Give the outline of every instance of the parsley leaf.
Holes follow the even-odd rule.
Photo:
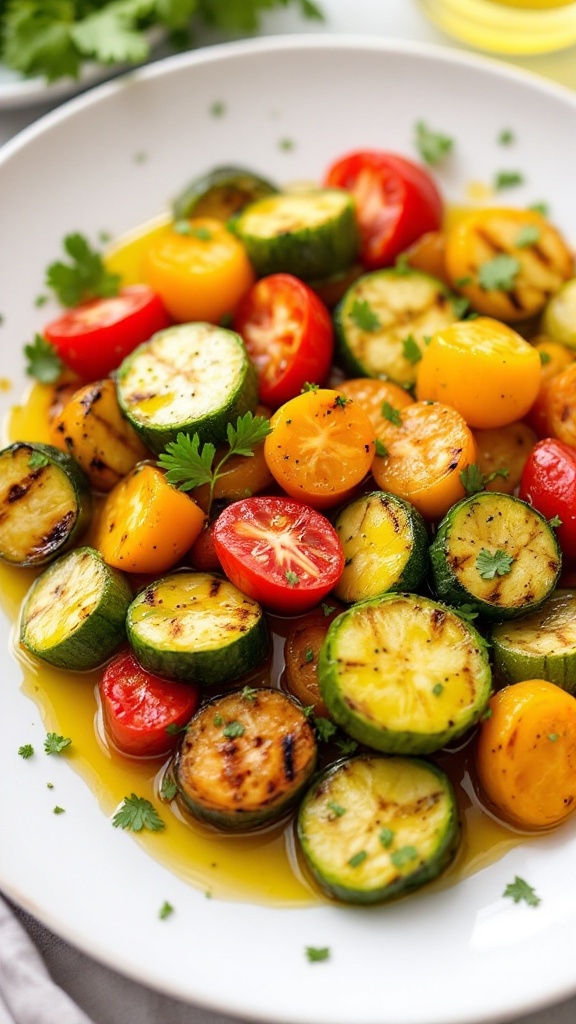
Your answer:
[[[230,422],[227,426],[227,436],[229,449],[213,467],[216,448],[211,442],[206,442],[201,447],[199,434],[190,435],[182,432],[178,433],[176,440],[167,444],[164,452],[159,455],[158,465],[166,471],[167,481],[184,492],[206,483],[209,487],[208,512],[212,503],[215,483],[222,474],[224,464],[234,455],[249,457],[254,455],[254,449],[271,431],[269,420],[263,416],[255,416],[249,411],[238,417],[235,428]]]
[[[377,437],[374,442],[375,446],[375,454],[380,457],[384,458],[388,456],[389,452],[387,446]]]
[[[36,469],[44,467],[49,464],[49,459],[42,452],[38,451],[33,451],[28,461],[28,465],[30,469]]]
[[[165,827],[164,823],[151,802],[145,798],[140,797],[133,793],[129,797],[125,797],[123,803],[112,819],[112,826],[137,832],[147,829],[151,831],[159,831]]]
[[[498,576],[503,576],[508,574],[511,570],[514,558],[501,549],[497,549],[493,554],[488,549],[482,548],[476,559],[475,565],[481,577],[486,580],[491,580]]]
[[[370,333],[376,331],[381,327],[381,323],[380,319],[365,299],[359,299],[355,298],[349,311],[349,317],[359,329]]]
[[[494,186],[496,190],[500,190],[515,186],[523,183],[524,179],[523,175],[519,172],[515,171],[501,171],[496,174],[494,181]]]
[[[512,898],[515,903],[522,901],[526,902],[530,907],[536,907],[542,900],[537,896],[534,889],[523,879],[516,875],[513,882],[508,884],[505,889],[503,895]]]
[[[174,907],[168,901],[164,901],[160,908],[158,916],[163,921],[174,913]]]
[[[299,577],[297,573],[291,570],[287,570],[285,573],[285,578],[287,583],[292,587],[296,586],[299,582]]]
[[[46,272],[46,283],[56,294],[60,302],[67,307],[73,307],[85,301],[100,297],[109,297],[119,294],[121,280],[119,275],[110,273],[105,267],[100,254],[91,248],[85,237],[77,232],[66,236],[63,243],[64,250],[71,259],[71,264],[58,261],[51,263]]]
[[[174,799],[178,791],[178,788],[171,773],[168,772],[163,776],[160,788],[160,798],[167,803]]]
[[[413,845],[406,845],[392,852],[391,857],[392,864],[397,867],[402,867],[414,860],[418,857],[418,851]]]
[[[30,744],[24,744],[18,748],[18,753],[23,759],[27,759],[34,755],[34,747]]]
[[[44,749],[47,754],[59,754],[72,743],[71,738],[64,737],[53,732],[49,732],[46,736],[44,743]]]
[[[318,738],[322,742],[327,742],[337,733],[337,727],[333,722],[326,718],[321,716],[314,716],[314,724]]]
[[[552,356],[546,351],[540,348],[539,353],[540,360],[542,366],[549,364],[552,360]]]
[[[308,946],[304,948],[308,962],[320,962],[328,960],[330,956],[330,951],[329,947],[316,947]]]
[[[223,729],[223,735],[227,738],[233,739],[241,737],[245,732],[245,726],[237,720],[231,721],[226,724]]]
[[[411,333],[402,342],[402,347],[404,358],[413,365],[417,364],[422,358],[422,353],[415,339]]]
[[[484,490],[488,484],[498,477],[508,478],[509,470],[507,467],[503,467],[486,474],[482,473],[478,464],[473,463],[460,472],[459,477],[467,495],[471,495]]]
[[[400,411],[391,405],[388,401],[384,401],[381,406],[381,415],[394,425],[399,426],[402,424],[402,420]]]
[[[548,520],[549,525],[554,528],[560,527],[563,521],[557,514]]]
[[[520,270],[520,263],[516,258],[504,253],[500,253],[492,259],[485,262],[479,267],[478,278],[480,286],[486,290],[496,290],[511,291],[514,287],[516,278]]]
[[[346,812],[346,808],[333,801],[332,801],[327,804],[327,806],[334,816],[339,817],[343,816]]]
[[[27,361],[26,366],[26,373],[41,383],[54,383],[58,378],[62,370],[62,363],[53,346],[39,334],[36,334],[33,343],[24,346],[24,354]]]
[[[516,247],[521,248],[526,248],[537,243],[540,239],[542,231],[538,225],[532,224],[527,224],[521,228],[516,237],[515,242]]]
[[[356,853],[349,858],[347,862],[349,866],[355,868],[359,866],[367,859],[368,855],[367,850],[361,850]]]
[[[511,129],[503,129],[500,133],[497,140],[500,145],[508,145],[514,142],[515,138],[513,133]]]
[[[441,162],[449,155],[453,148],[454,144],[454,140],[448,136],[439,132],[429,129],[424,121],[419,121],[416,125],[415,143],[419,154],[426,163],[432,166],[436,165]]]

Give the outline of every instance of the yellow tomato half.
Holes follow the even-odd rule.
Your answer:
[[[169,312],[177,322],[202,321],[217,323],[225,316],[233,313],[240,299],[254,281],[254,274],[243,244],[220,221],[210,218],[197,218],[170,225],[165,231],[156,233],[143,255],[142,266],[144,279],[160,296]]]
[[[541,362],[538,352],[516,332],[506,325],[487,317],[457,322],[434,334],[424,353],[418,368],[416,391],[418,400],[436,400],[452,406],[461,414],[469,426],[479,428],[498,427],[521,419],[531,407],[539,391],[541,375]]]

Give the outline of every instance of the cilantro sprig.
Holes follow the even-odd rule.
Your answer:
[[[501,549],[492,552],[487,549],[482,548],[476,559],[475,565],[481,577],[486,580],[492,580],[497,576],[501,577],[510,573],[514,558]]]
[[[498,477],[507,478],[510,470],[506,467],[501,467],[487,474],[483,473],[477,463],[472,463],[459,473],[459,478],[468,496],[485,490],[488,484]]]
[[[54,383],[62,373],[62,363],[53,346],[41,334],[36,334],[33,342],[24,346],[24,353],[26,361],[26,373],[41,383],[47,384]]]
[[[137,832],[144,830],[157,831],[164,829],[165,825],[151,802],[145,798],[132,793],[129,797],[125,797],[120,807],[112,819],[112,826]]]
[[[120,275],[112,273],[106,269],[100,253],[92,248],[86,238],[79,233],[71,233],[64,237],[63,247],[72,262],[66,263],[59,260],[50,264],[46,272],[46,285],[53,290],[63,306],[73,307],[90,299],[111,297],[119,293],[121,281]]]
[[[415,127],[415,142],[418,153],[424,162],[431,166],[434,166],[442,162],[452,152],[454,145],[454,140],[447,135],[429,128],[425,122],[419,120]]]
[[[533,887],[528,884],[524,879],[516,875],[513,882],[508,884],[505,889],[503,895],[513,899],[514,903],[527,902],[528,906],[535,907],[539,905],[542,900],[537,895]]]
[[[235,426],[228,422],[227,429],[228,449],[215,464],[216,448],[212,442],[201,443],[198,433],[191,435],[182,432],[178,433],[176,440],[167,444],[164,452],[159,455],[158,465],[167,471],[166,476],[168,481],[182,491],[188,491],[205,484],[209,486],[208,513],[213,500],[215,484],[222,475],[225,464],[234,455],[249,457],[254,456],[254,449],[271,431],[269,420],[263,416],[255,416],[249,411],[238,417]]]

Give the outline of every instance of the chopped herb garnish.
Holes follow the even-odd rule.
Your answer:
[[[473,278],[469,275],[456,279],[454,283],[456,287],[464,287],[468,285],[473,283]]]
[[[333,722],[326,718],[321,716],[314,716],[314,723],[318,738],[322,742],[327,742],[337,733],[337,727]]]
[[[487,720],[492,717],[492,708],[488,705],[484,710],[482,714],[482,720]]]
[[[430,130],[423,121],[419,121],[416,125],[415,143],[419,154],[426,163],[432,166],[439,164],[449,155],[453,148],[454,144],[454,140],[450,137],[437,131]]]
[[[410,263],[410,256],[406,253],[401,253],[395,258],[394,269],[398,275],[403,276],[411,273],[413,269]]]
[[[334,611],[336,610],[334,606],[324,602],[322,602],[321,606],[324,616],[328,616]]]
[[[387,849],[391,846],[394,838],[394,834],[393,830],[387,827],[381,827],[378,838],[382,846]]]
[[[64,737],[53,732],[49,732],[46,736],[44,743],[44,749],[47,754],[56,754],[60,753],[72,743],[71,738]]]
[[[463,319],[468,314],[470,306],[469,300],[463,296],[451,296],[450,301],[454,315],[459,319]]]
[[[208,241],[212,239],[212,233],[208,228],[201,226],[196,226],[189,221],[184,219],[175,222],[173,228],[179,234],[193,237],[203,241]]]
[[[471,495],[484,490],[488,484],[498,477],[508,478],[509,470],[507,467],[503,467],[486,474],[482,473],[478,464],[473,463],[460,472],[459,477],[467,495]]]
[[[494,181],[494,187],[496,190],[500,190],[522,184],[524,181],[524,177],[519,171],[501,171],[496,174]]]
[[[34,752],[34,747],[30,744],[24,744],[18,748],[18,753],[23,759],[27,759],[33,756]]]
[[[65,813],[65,809],[60,806],[56,805],[53,809],[53,813],[57,815],[64,813]]]
[[[558,741],[559,735],[558,733],[548,733],[547,737],[549,741],[554,743]]]
[[[348,862],[347,862],[349,866],[355,868],[359,866],[367,859],[368,855],[367,850],[361,850],[349,858]]]
[[[552,360],[551,354],[543,350],[539,350],[539,355],[542,366],[549,364]]]
[[[41,308],[46,304],[48,300],[48,296],[44,294],[40,294],[34,299],[34,304],[36,308]]]
[[[49,265],[46,272],[46,284],[54,291],[63,306],[72,307],[91,299],[109,297],[119,294],[121,283],[120,275],[111,273],[107,270],[99,253],[91,248],[85,237],[78,233],[71,233],[64,238],[63,247],[72,262],[68,264],[58,260]]]
[[[402,424],[402,420],[400,411],[391,405],[388,401],[384,401],[381,406],[381,415],[394,425],[399,426]]]
[[[500,577],[508,574],[511,570],[512,565],[515,559],[509,555],[502,549],[498,549],[494,552],[490,552],[488,549],[482,548],[476,559],[475,565],[481,577],[486,580],[491,580],[498,576]]]
[[[140,797],[133,793],[125,798],[112,820],[112,826],[137,832],[144,830],[157,831],[164,829],[165,825],[151,802],[145,798]]]
[[[432,691],[433,695],[438,696],[442,694],[444,689],[444,685],[442,683],[438,682],[433,686]]]
[[[166,772],[162,779],[160,790],[160,796],[162,800],[169,802],[174,799],[178,791],[178,788],[172,775],[170,772]]]
[[[378,330],[381,326],[381,322],[378,316],[372,309],[367,300],[355,298],[353,302],[349,314],[350,318],[360,330],[365,331],[370,333]]]
[[[258,689],[247,685],[243,687],[240,695],[241,699],[251,702],[254,701],[258,693]]]
[[[511,129],[503,129],[498,136],[497,140],[499,144],[504,145],[508,145],[514,142],[515,138],[513,133]]]
[[[234,720],[226,724],[223,729],[223,735],[227,738],[234,739],[242,736],[245,732],[245,726],[238,721]]]
[[[500,253],[492,259],[484,263],[479,267],[478,278],[480,286],[486,290],[496,290],[511,291],[514,287],[517,276],[520,270],[520,263],[516,258],[504,253]]]
[[[552,527],[556,528],[561,526],[563,521],[562,520],[558,515],[555,515],[555,516],[548,520],[549,525]]]
[[[527,207],[527,209],[537,213],[544,217],[547,217],[549,213],[549,204],[543,201],[539,201],[531,204]]]
[[[305,382],[301,390],[301,393],[305,393],[311,391],[319,391],[319,384],[312,382]],[[291,421],[286,421],[289,422]]]
[[[334,402],[334,407],[339,407],[343,408],[352,401],[344,395],[338,395]]]
[[[331,812],[337,817],[343,816],[346,812],[346,808],[342,807],[342,806],[335,802],[331,801],[327,805]]]
[[[211,116],[216,117],[221,117],[225,113],[226,109],[225,104],[221,101],[214,101],[210,107],[210,112]]]
[[[468,621],[474,621],[478,616],[478,611],[471,605],[467,604],[463,604],[458,607],[458,615],[462,618]]]
[[[402,342],[402,349],[404,358],[413,365],[419,362],[422,358],[422,353],[414,337],[410,333]]]
[[[387,446],[377,437],[374,442],[375,448],[375,454],[380,457],[384,458],[388,456],[389,452]]]
[[[346,756],[353,753],[358,748],[358,742],[349,737],[345,736],[338,736],[335,741],[337,747],[341,754]]]
[[[515,242],[516,247],[521,248],[526,248],[535,244],[540,240],[542,232],[540,226],[532,224],[528,224],[521,228],[516,237]]]
[[[44,467],[49,464],[49,459],[42,452],[38,451],[33,451],[28,461],[28,465],[30,469],[36,469]]]
[[[284,138],[279,141],[279,148],[284,151],[288,152],[292,151],[295,147],[295,143],[292,139],[288,138]]]
[[[299,582],[299,577],[297,573],[291,570],[287,570],[285,573],[285,578],[287,582],[291,587],[296,586]]]
[[[329,947],[314,947],[308,946],[304,948],[308,962],[320,962],[328,960],[330,956],[330,951]]]
[[[170,735],[176,735],[186,731],[188,725],[179,725],[175,723],[171,723],[165,727],[166,733]]]
[[[418,851],[413,845],[407,845],[392,852],[391,857],[392,863],[397,867],[402,867],[414,860],[418,857]]]
[[[504,890],[503,896],[512,898],[515,903],[523,901],[532,907],[536,907],[541,902],[540,898],[536,895],[534,888],[529,885],[524,879],[516,875],[513,883],[509,883]]]
[[[24,346],[24,352],[27,362],[26,373],[41,383],[55,383],[62,371],[62,363],[53,346],[39,334],[36,334],[33,343]]]
[[[181,490],[188,491],[203,484],[209,484],[208,512],[212,502],[215,483],[222,474],[224,465],[232,456],[239,455],[251,458],[254,454],[254,449],[271,431],[270,423],[267,417],[254,415],[249,411],[242,416],[238,416],[235,427],[229,422],[227,426],[227,437],[229,449],[213,467],[216,450],[211,441],[201,445],[198,433],[191,435],[182,432],[178,432],[176,440],[167,444],[164,452],[159,455],[158,465],[167,471],[166,476],[168,482],[176,486]]]
[[[213,720],[213,724],[217,727],[221,727],[224,723],[224,721],[222,717],[218,712],[214,717]]]
[[[168,901],[164,901],[159,911],[159,919],[164,920],[170,916],[174,913],[174,907]]]
[[[305,652],[304,657],[305,664],[306,663],[311,663],[314,659],[314,652],[312,648],[308,647]]]

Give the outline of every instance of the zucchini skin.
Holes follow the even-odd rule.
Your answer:
[[[212,686],[237,679],[256,668],[268,656],[270,645],[268,629],[263,611],[258,603],[245,595],[224,577],[216,574],[180,570],[152,582],[138,594],[127,610],[126,629],[129,642],[139,663],[149,671],[172,679]]]
[[[492,675],[485,642],[477,631],[451,608],[423,596],[391,593],[352,605],[331,623],[319,655],[318,675],[322,696],[333,720],[355,740],[373,749],[390,754],[425,755],[439,750],[469,730],[480,719],[492,692]]]
[[[190,721],[174,763],[173,775],[183,808],[197,818],[223,831],[248,831],[265,826],[283,817],[297,802],[315,770],[317,758],[317,744],[313,729],[298,703],[286,694],[272,688],[253,688],[247,697],[240,691],[215,698],[203,706]]]
[[[105,663],[125,641],[125,622],[126,612],[133,596],[129,582],[123,573],[110,567],[95,549],[86,546],[69,551],[54,562],[35,580],[24,601],[20,626],[20,643],[33,655],[60,668],[78,671],[94,669]],[[45,639],[49,631],[57,636],[49,646]]]
[[[518,498],[501,492],[480,492],[462,500],[451,508],[440,523],[430,549],[430,558],[435,589],[439,599],[455,607],[465,605],[489,620],[500,620],[520,617],[538,609],[554,590],[561,571],[562,557],[557,537],[545,517],[532,506]],[[487,581],[475,570],[477,557],[483,548],[491,553],[500,549],[513,558],[510,572]],[[540,550],[533,547],[538,535],[541,539]]]
[[[334,522],[346,559],[344,570],[334,590],[335,596],[349,604],[375,597],[387,592],[415,591],[422,582],[428,570],[428,532],[423,518],[414,506],[396,495],[382,491],[372,491],[353,500],[338,512]]]
[[[440,768],[419,758],[388,757],[366,754],[333,764],[317,776],[299,808],[297,834],[306,866],[322,890],[331,897],[343,902],[365,905],[387,901],[420,887],[440,875],[456,856],[460,840],[460,825],[455,795],[450,781]]]
[[[292,274],[307,283],[326,278],[346,270],[355,263],[359,250],[359,235],[352,198],[342,189],[319,189],[310,192],[280,193],[263,199],[248,206],[228,222],[228,228],[243,241],[257,276],[265,276],[280,272]],[[339,208],[320,223],[314,223],[313,214],[323,199],[339,200]],[[256,226],[269,219],[271,225],[265,232]]]
[[[192,180],[176,198],[173,204],[173,215],[176,220],[194,217],[213,217],[225,221],[249,204],[278,191],[277,187],[270,182],[249,170],[234,166],[218,166],[205,174]]]
[[[77,543],[90,524],[93,508],[92,494],[89,482],[83,471],[71,456],[50,445],[34,442],[17,442],[0,451],[0,558],[7,563],[24,567],[45,565]],[[30,460],[38,465],[30,465]]]
[[[158,454],[181,433],[198,434],[201,443],[209,441],[215,444],[226,441],[228,423],[235,423],[238,417],[256,409],[258,392],[256,371],[248,356],[242,338],[235,332],[204,322],[195,322],[176,325],[158,333],[137,348],[121,363],[116,376],[118,399],[122,411],[151,452]]]
[[[560,588],[555,591],[537,610],[518,619],[495,624],[491,631],[492,652],[495,676],[499,684],[506,685],[532,679],[548,680],[576,697],[576,591]]]

